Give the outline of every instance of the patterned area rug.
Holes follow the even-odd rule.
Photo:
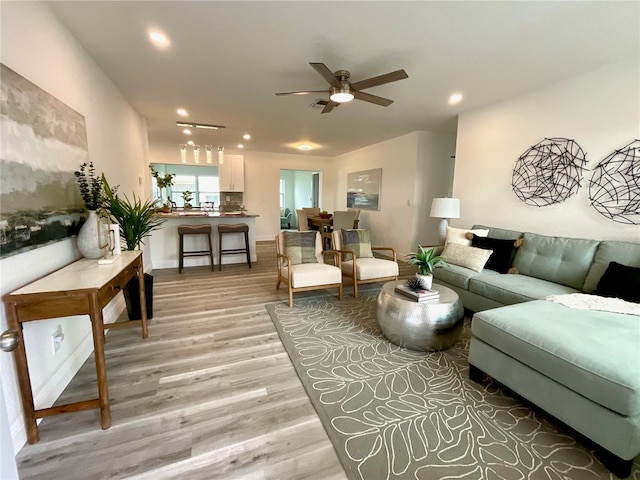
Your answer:
[[[413,352],[394,345],[384,339],[375,319],[376,293],[363,293],[360,299],[348,298],[339,302],[333,295],[296,300],[292,309],[282,302],[266,306],[300,378],[335,448],[349,478],[363,480],[407,479],[526,480],[578,480],[615,479],[576,436],[514,397],[490,380],[478,385],[468,379],[467,353],[470,335],[470,321],[466,321],[461,339],[452,349],[434,353]],[[640,480],[640,468],[637,458],[630,479]]]

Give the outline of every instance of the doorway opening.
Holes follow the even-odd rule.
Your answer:
[[[285,229],[298,230],[298,221],[296,210],[308,207],[319,207],[320,203],[320,196],[321,184],[320,173],[316,171],[280,169],[280,229]]]

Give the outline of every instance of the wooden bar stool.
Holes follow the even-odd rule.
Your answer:
[[[222,267],[222,255],[246,253],[247,263],[250,269],[251,268],[251,264],[249,244],[248,235],[249,229],[248,225],[244,223],[238,224],[218,224],[219,244],[219,271]],[[227,249],[222,249],[222,235],[229,233],[244,233],[245,248]]]
[[[181,273],[184,266],[184,257],[209,256],[211,260],[211,270],[214,271],[214,262],[211,237],[211,232],[212,230],[211,225],[207,224],[193,225],[178,225],[178,233],[180,238],[179,243],[179,273]],[[207,236],[208,246],[208,250],[184,251],[184,235],[201,235],[203,234]]]

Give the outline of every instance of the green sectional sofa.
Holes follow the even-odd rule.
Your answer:
[[[489,238],[524,239],[513,259],[517,274],[503,274],[485,269],[479,273],[450,263],[434,270],[435,281],[457,291],[465,307],[475,312],[472,321],[472,336],[469,352],[470,374],[472,379],[480,381],[486,373],[599,445],[602,462],[619,477],[628,477],[634,459],[640,452],[640,316],[602,311],[577,309],[544,300],[546,296],[570,293],[592,293],[612,260],[631,267],[640,267],[640,243],[553,237],[480,226],[472,228],[489,228]]]

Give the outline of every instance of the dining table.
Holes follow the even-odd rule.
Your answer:
[[[323,243],[326,248],[330,248],[330,234],[333,229],[333,217],[312,216],[308,216],[307,219],[308,225],[310,229],[319,231],[323,237]],[[355,218],[353,228],[358,228],[359,220]]]

